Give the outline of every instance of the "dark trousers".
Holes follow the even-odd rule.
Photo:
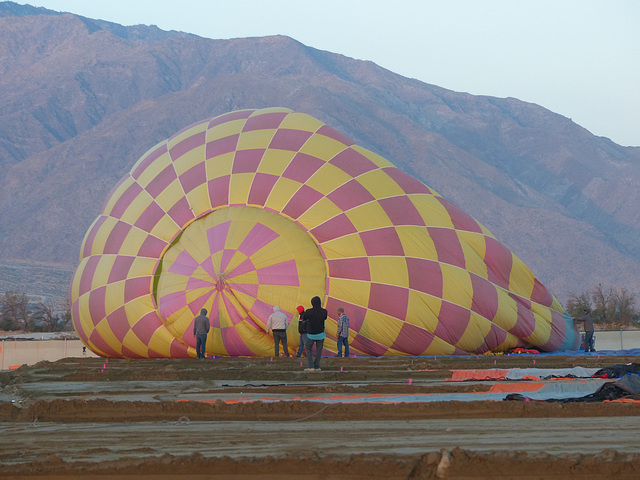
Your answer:
[[[306,346],[306,350],[308,361],[308,367],[318,369],[320,368],[320,362],[324,343],[324,339],[320,340],[314,340],[307,338]],[[312,353],[314,343],[316,348],[315,359]]]
[[[338,356],[342,356],[342,345],[344,344],[345,349],[344,353],[344,357],[349,357],[349,348],[348,337],[346,337],[338,336],[337,343],[337,350]]]
[[[273,336],[275,344],[275,356],[278,357],[279,355],[279,344],[282,343],[284,353],[286,357],[289,357],[289,353],[287,343],[287,337],[286,330],[280,329],[273,329]]]
[[[592,351],[590,352],[595,352],[593,334],[594,336],[594,331],[586,331],[585,334],[584,344],[584,348],[585,352]]]
[[[302,333],[301,335],[300,333],[300,344],[296,355],[297,357],[301,357],[302,353],[306,350],[307,335],[306,333]]]
[[[200,359],[204,359],[205,357],[206,341],[207,337],[207,333],[203,333],[205,334],[197,334],[196,337],[196,346],[197,358]]]

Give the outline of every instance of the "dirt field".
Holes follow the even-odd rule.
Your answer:
[[[0,477],[4,479],[76,478],[91,479],[259,479],[527,479],[640,479],[640,403],[561,403],[488,400],[484,398],[496,384],[519,385],[491,380],[451,382],[452,371],[461,369],[558,368],[579,366],[593,368],[637,361],[636,357],[593,355],[580,357],[540,356],[419,357],[323,359],[321,372],[303,372],[307,359],[284,358],[181,360],[109,360],[90,358],[42,362],[0,374]],[[440,396],[455,397],[447,401],[429,401]]]

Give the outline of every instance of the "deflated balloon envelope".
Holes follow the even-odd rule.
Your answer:
[[[265,333],[266,320],[278,304],[291,320],[298,305],[310,306],[310,299],[318,294],[328,310],[326,352],[335,351],[337,307],[343,306],[350,319],[350,350],[359,355],[408,355],[481,353],[531,345],[545,351],[577,348],[577,330],[559,303],[516,256],[465,212],[383,158],[359,146],[311,116],[281,108],[236,111],[192,125],[148,150],[114,189],[83,240],[79,264],[71,284],[72,317],[77,334],[91,350],[102,356],[131,358],[196,356],[193,318],[206,307],[212,327],[206,346],[207,355],[264,356],[273,352],[273,339]],[[289,327],[289,349],[298,347],[297,326]]]

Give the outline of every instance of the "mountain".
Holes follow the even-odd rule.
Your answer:
[[[3,1],[0,5],[0,269],[0,290],[17,289],[36,295],[64,296],[79,254],[80,242],[113,186],[151,146],[196,121],[237,109],[279,106],[305,112],[334,127],[359,144],[387,158],[466,210],[523,260],[562,302],[569,292],[582,292],[597,284],[623,286],[640,293],[640,148],[619,146],[608,139],[595,136],[567,118],[536,105],[515,99],[470,95],[409,79],[370,63],[311,48],[285,36],[215,40],[140,25],[130,27]]]

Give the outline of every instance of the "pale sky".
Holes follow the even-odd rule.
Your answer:
[[[375,63],[398,74],[459,92],[500,97],[513,97],[539,105],[570,118],[593,133],[625,146],[640,146],[640,0],[324,0],[317,2],[293,0],[35,0],[29,4],[127,25],[152,24],[166,30],[178,30],[216,39],[277,35],[286,35],[308,46]]]

